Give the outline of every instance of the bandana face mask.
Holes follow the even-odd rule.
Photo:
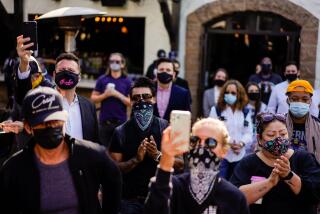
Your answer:
[[[190,150],[188,157],[190,172],[190,180],[189,191],[194,199],[199,205],[203,203],[209,196],[214,185],[215,178],[218,173],[218,169],[220,160],[215,153],[213,153],[209,147],[198,146],[195,148]]]
[[[153,104],[148,102],[142,101],[139,102],[133,105],[133,113],[136,123],[141,130],[144,131],[149,127],[152,121],[153,115]]]
[[[288,151],[290,143],[287,139],[280,137],[278,137],[274,139],[269,141],[266,141],[262,146],[264,149],[273,155],[278,157],[285,154]]]

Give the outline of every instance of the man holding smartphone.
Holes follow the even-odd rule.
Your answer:
[[[136,80],[136,81],[130,90],[130,101],[132,108],[132,117],[126,122],[116,128],[111,140],[110,148],[111,156],[118,164],[119,167],[123,174],[123,196],[121,212],[123,214],[143,213],[144,203],[148,190],[149,179],[154,175],[158,163],[161,158],[160,145],[162,132],[168,125],[167,121],[153,115],[153,106],[155,102],[155,88],[153,82],[147,78],[143,77]],[[184,164],[180,161],[181,167]]]
[[[95,106],[86,98],[81,96],[76,93],[76,87],[81,78],[80,71],[80,63],[78,58],[72,53],[62,53],[57,57],[55,70],[53,75],[57,89],[63,97],[64,109],[69,113],[69,117],[66,126],[67,133],[74,138],[88,140],[94,142],[99,142],[98,125]],[[30,38],[25,38],[21,35],[17,37],[17,50],[20,60],[19,68],[17,68],[17,89],[19,92],[18,100],[22,100],[25,95],[31,88],[35,88],[40,85],[44,86],[43,82],[49,82],[43,77],[41,69],[36,60],[32,60],[32,51],[28,49],[32,47],[33,43],[26,44],[30,41]],[[52,83],[50,87],[54,87]]]

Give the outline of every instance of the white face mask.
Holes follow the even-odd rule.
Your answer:
[[[116,63],[110,63],[110,69],[113,71],[120,71],[121,69],[121,65]]]

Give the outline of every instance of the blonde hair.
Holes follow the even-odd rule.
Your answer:
[[[201,129],[204,126],[206,126],[216,131],[217,131],[218,134],[221,135],[222,142],[221,143],[222,147],[221,145],[222,151],[226,153],[227,152],[229,148],[229,144],[228,143],[230,139],[230,137],[227,129],[223,121],[213,118],[203,118],[205,119],[200,119],[193,124],[192,129],[192,133],[193,133],[197,130]]]

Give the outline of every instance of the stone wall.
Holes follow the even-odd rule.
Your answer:
[[[301,38],[300,61],[302,78],[306,79],[313,83],[315,78],[315,73],[318,33],[318,28],[319,24],[317,18],[303,8],[287,0],[218,0],[204,5],[188,15],[187,20],[186,38],[185,69],[185,76],[190,85],[193,101],[192,112],[196,113],[197,112],[201,113],[201,109],[199,109],[199,103],[202,99],[202,93],[199,86],[201,83],[202,49],[202,38],[204,30],[203,25],[209,21],[220,16],[233,12],[252,11],[271,12],[282,16],[287,19],[292,21],[301,26]]]

